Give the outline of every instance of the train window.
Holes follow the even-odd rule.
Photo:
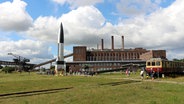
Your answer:
[[[155,66],[155,62],[152,62],[152,66]]]
[[[150,66],[152,64],[149,62],[147,62],[147,66]]]
[[[164,61],[162,63],[163,67],[166,67],[166,65]]]
[[[168,61],[167,66],[167,67],[171,67],[171,62]]]
[[[169,62],[166,62],[166,67],[169,67]]]
[[[156,66],[160,66],[160,61],[156,61]]]

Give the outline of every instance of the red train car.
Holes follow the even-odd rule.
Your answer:
[[[146,61],[146,70],[149,74],[150,73],[153,71],[157,73],[164,74],[184,74],[184,62],[180,62],[170,61],[164,59],[158,58],[151,58],[151,59]]]

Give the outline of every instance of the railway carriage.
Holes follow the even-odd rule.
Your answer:
[[[146,61],[146,70],[149,74],[150,73],[153,71],[160,74],[184,74],[184,62],[180,62],[170,61],[164,59],[158,58],[151,58],[151,59]]]

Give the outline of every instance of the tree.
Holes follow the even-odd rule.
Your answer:
[[[0,65],[0,69],[2,69],[4,67]]]
[[[16,69],[14,67],[10,67],[6,66],[1,70],[4,71],[6,73],[10,73],[14,71]]]
[[[84,69],[89,69],[89,66],[88,65],[84,65]]]
[[[174,58],[173,61],[180,62],[184,62],[184,59],[178,59]]]
[[[174,58],[173,61],[179,61],[179,59]]]

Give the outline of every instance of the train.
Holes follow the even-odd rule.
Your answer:
[[[158,58],[152,58],[146,61],[146,72],[149,73],[156,72],[154,73],[162,74],[166,74],[164,75],[171,74],[180,74],[184,75],[184,62],[169,61],[169,60]]]

